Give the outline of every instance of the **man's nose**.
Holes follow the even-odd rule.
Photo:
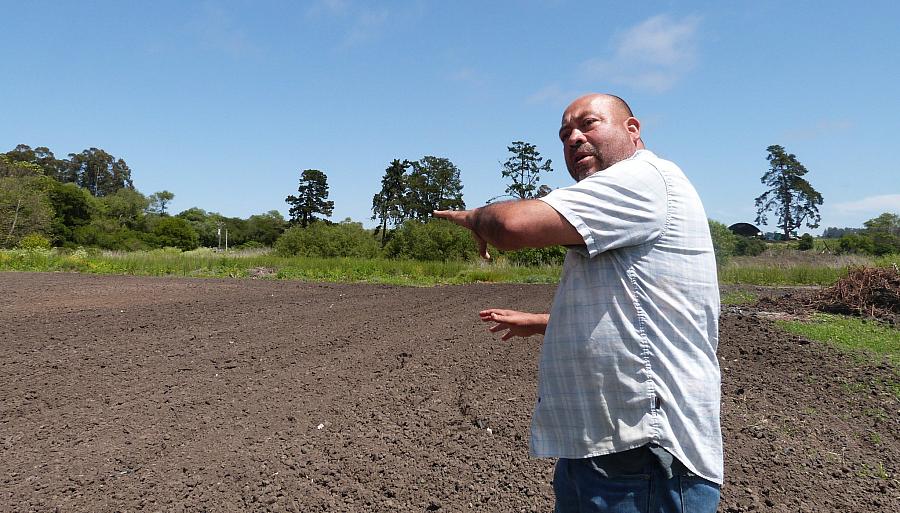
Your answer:
[[[575,147],[579,146],[583,143],[586,142],[586,138],[582,132],[577,129],[573,129],[569,134],[565,142],[567,146],[571,147]]]

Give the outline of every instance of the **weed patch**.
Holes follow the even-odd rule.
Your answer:
[[[806,338],[831,344],[837,347],[855,352],[865,352],[878,358],[885,357],[895,365],[900,365],[900,330],[894,329],[877,322],[850,317],[828,314],[816,314],[806,321],[776,321],[779,326],[789,332]]]
[[[733,306],[737,306],[744,305],[756,302],[758,298],[756,294],[744,291],[731,291],[723,294],[720,301],[722,305]]]

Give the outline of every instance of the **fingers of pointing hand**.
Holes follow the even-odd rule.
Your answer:
[[[479,239],[479,251],[480,255],[484,260],[491,261],[492,257],[488,251],[488,247],[487,242],[480,238]]]
[[[450,221],[456,224],[467,227],[466,221],[467,211],[438,210],[434,210],[432,214],[435,217],[445,219]]]

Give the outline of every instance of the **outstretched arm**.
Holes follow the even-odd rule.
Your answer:
[[[504,331],[500,339],[504,341],[516,336],[527,337],[537,334],[544,334],[549,320],[549,314],[544,314],[530,313],[501,309],[489,309],[478,312],[483,322],[493,322],[498,323],[488,329],[493,333]]]
[[[492,204],[471,210],[453,211],[435,211],[433,216],[446,219],[473,231],[482,251],[482,256],[486,256],[486,242],[502,250],[514,250],[529,247],[543,247],[555,245],[582,245],[585,241],[573,226],[551,206],[541,200],[515,200]]]

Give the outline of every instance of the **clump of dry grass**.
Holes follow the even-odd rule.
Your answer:
[[[841,279],[833,286],[820,292],[815,299],[816,308],[825,312],[856,315],[892,321],[900,315],[900,272],[894,267],[857,267],[850,270],[847,276]]]

